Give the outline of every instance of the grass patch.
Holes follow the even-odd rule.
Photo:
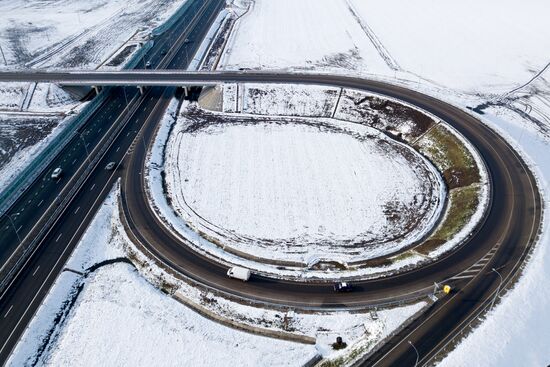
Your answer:
[[[479,198],[480,188],[476,184],[471,186],[450,190],[449,205],[447,214],[438,228],[426,242],[416,248],[418,252],[426,255],[438,246],[449,240],[461,230],[466,224],[474,213],[479,203]]]
[[[423,137],[417,143],[416,148],[428,158],[440,170],[449,189],[468,186],[472,184],[480,181],[480,173],[474,158],[462,141],[452,134],[444,125],[440,124],[433,128]]]
[[[406,259],[414,256],[414,253],[411,251],[408,251],[401,253],[396,256],[391,258],[390,260],[394,263],[399,261],[406,260]]]

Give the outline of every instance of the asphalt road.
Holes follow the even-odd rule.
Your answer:
[[[488,169],[491,181],[491,203],[483,223],[464,245],[432,264],[409,272],[390,277],[357,283],[357,291],[345,294],[333,294],[330,285],[319,283],[297,283],[281,281],[255,276],[247,284],[225,277],[226,268],[197,255],[156,220],[149,207],[144,194],[143,171],[145,152],[144,144],[137,144],[125,163],[123,182],[123,207],[134,236],[153,253],[169,265],[196,281],[234,295],[259,301],[309,308],[332,308],[357,307],[392,300],[411,292],[431,288],[433,282],[448,279],[475,264],[482,258],[486,258],[475,277],[454,281],[455,292],[439,301],[425,314],[363,363],[367,365],[414,365],[417,355],[409,341],[417,348],[421,365],[425,363],[489,303],[500,284],[500,277],[492,269],[497,269],[507,284],[518,271],[537,236],[541,221],[541,201],[533,176],[519,155],[497,134],[468,113],[438,100],[411,90],[384,83],[341,76],[248,72],[229,72],[225,73],[123,73],[119,76],[101,75],[115,83],[165,84],[176,85],[228,82],[279,82],[321,84],[366,90],[397,98],[425,109],[453,126],[476,146]],[[150,142],[157,123],[172,93],[160,87],[149,90],[151,100],[138,141]],[[71,78],[97,81],[99,73],[71,74]],[[76,224],[67,223],[63,226],[75,234]],[[50,81],[67,74],[53,72]],[[0,80],[12,77],[0,72]],[[46,72],[40,75],[47,79]],[[2,308],[1,318],[6,309]]]
[[[160,112],[155,108],[159,100],[169,101],[175,92],[175,88],[148,88],[143,96],[138,94],[135,88],[113,88],[107,100],[81,129],[79,134],[60,154],[14,205],[0,223],[0,262],[5,265],[19,246],[19,238],[26,242],[32,238],[57,206],[56,198],[63,196],[74,183],[74,179],[83,174],[85,169],[90,163],[87,151],[94,157],[94,149],[106,145],[108,135],[116,135],[80,188],[55,223],[47,232],[31,255],[9,284],[8,288],[0,296],[0,362],[4,364],[13,348],[64,265],[100,205],[124,169],[124,161],[138,132],[150,115],[158,116]],[[155,44],[146,57],[154,67],[173,68],[185,68],[196,51],[210,26],[224,4],[222,0],[205,1],[195,0],[188,11],[170,30],[155,38]],[[50,173],[56,167],[63,167],[64,175],[58,180],[51,180]],[[113,171],[108,171],[103,168],[111,161],[122,163]],[[119,131],[114,131],[112,126],[119,126]],[[169,52],[165,56],[162,51],[168,48]]]
[[[207,75],[217,81],[236,80],[243,82],[269,82],[312,83],[360,89],[398,98],[427,110],[453,126],[476,146],[488,169],[491,183],[491,203],[483,223],[464,245],[432,264],[399,275],[356,283],[357,289],[353,293],[333,294],[330,284],[285,282],[255,275],[247,284],[230,279],[225,274],[227,268],[208,260],[191,250],[159,222],[149,206],[144,190],[143,175],[135,173],[143,171],[145,147],[138,145],[130,158],[122,187],[124,212],[134,237],[158,258],[195,281],[243,298],[297,307],[327,309],[356,307],[392,301],[417,291],[432,289],[433,283],[448,279],[478,263],[477,272],[470,277],[450,282],[456,291],[439,301],[423,316],[364,363],[368,365],[415,365],[416,353],[408,341],[414,344],[424,364],[451,337],[476,316],[479,310],[490,302],[500,282],[500,276],[490,269],[497,269],[506,283],[517,273],[538,234],[541,218],[541,202],[534,178],[520,156],[497,134],[468,113],[438,100],[411,90],[379,82],[338,76],[255,73],[213,73]],[[151,141],[154,130],[154,122],[142,131],[144,141]]]

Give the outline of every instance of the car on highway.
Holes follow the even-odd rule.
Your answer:
[[[113,170],[116,166],[116,162],[109,162],[105,167],[106,170]]]
[[[150,61],[147,61],[146,65],[145,63],[145,68],[147,69],[151,68],[152,65]]]
[[[230,268],[227,273],[228,277],[241,280],[244,281],[248,281],[251,275],[251,271],[248,269],[241,267],[239,267],[235,266]]]
[[[62,169],[59,167],[58,167],[54,169],[51,175],[51,178],[55,180],[59,179],[61,177],[62,173]]]
[[[162,56],[166,55],[168,51],[166,50],[168,49],[163,49],[162,51],[161,49],[160,55]]]
[[[339,283],[335,283],[333,287],[335,292],[349,292],[353,290],[353,285],[347,282],[337,282]]]

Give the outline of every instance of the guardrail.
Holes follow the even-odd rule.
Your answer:
[[[96,111],[104,102],[109,95],[110,87],[106,87],[76,115],[66,119],[66,125],[47,145],[0,193],[0,217],[4,215],[9,209],[38,177],[44,170],[75,136],[76,132]],[[166,22],[154,29],[151,33],[156,36],[162,34],[176,23],[177,21],[189,7],[193,0],[187,0]],[[151,50],[154,45],[154,40],[149,40],[143,44],[141,48],[135,53],[130,58],[122,69],[132,69],[137,67],[142,61],[147,52]]]
[[[11,182],[0,194],[0,217],[5,214],[20,197],[53,161],[69,142],[75,138],[77,132],[107,99],[110,95],[111,87],[106,87],[76,115],[67,119],[65,126]],[[62,212],[67,204],[76,193],[100,158],[121,129],[132,115],[139,104],[134,104],[123,119],[117,124],[112,125],[115,131],[106,133],[107,141],[102,139],[95,149],[100,149],[97,153],[93,154],[94,158],[91,162],[78,177],[79,177],[67,193],[62,192],[54,201],[57,205],[55,210],[31,241],[27,247],[23,249],[23,253],[14,264],[0,282],[0,291],[2,291],[28,256],[35,248],[38,242]],[[152,31],[157,35],[162,34],[178,20],[188,8],[192,0],[188,0],[162,25]],[[154,40],[149,40],[135,53],[130,58],[123,68],[128,69],[136,67],[142,60],[146,53],[154,46]]]
[[[120,121],[117,120],[101,141],[96,147],[90,156],[93,157],[90,162],[79,169],[77,173],[74,177],[78,177],[74,183],[69,183],[70,187],[69,191],[58,196],[54,201],[56,207],[37,233],[32,239],[28,246],[23,249],[22,253],[17,259],[5,276],[3,276],[0,285],[0,293],[2,293],[7,285],[15,275],[43,237],[59,217],[66,208],[67,205],[77,193],[80,188],[87,179],[89,175],[103,157],[103,155],[140,105],[139,103],[135,103],[136,99],[131,101],[132,106]]]
[[[104,102],[107,98],[110,87],[107,87],[76,115],[67,119],[65,127],[48,144],[10,183],[0,194],[0,217],[6,212],[38,177],[43,171],[65,147],[67,143],[73,139],[78,129]]]
[[[151,33],[153,36],[157,36],[163,33],[173,26],[184,13],[186,12],[193,0],[186,0],[186,2],[173,14],[163,23],[154,29]]]

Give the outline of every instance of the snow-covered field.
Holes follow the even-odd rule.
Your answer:
[[[482,118],[506,136],[523,152],[539,176],[541,188],[546,191],[545,207],[549,206],[550,152],[550,73],[548,69],[541,75],[536,75],[549,64],[550,31],[546,17],[550,9],[546,0],[531,0],[519,2],[513,0],[476,2],[472,0],[447,2],[423,0],[413,2],[362,0],[325,0],[279,1],[257,0],[249,13],[239,22],[221,65],[229,69],[244,67],[268,69],[295,69],[359,74],[409,86],[465,108],[489,103]],[[550,224],[546,215],[545,234],[518,284],[480,327],[443,362],[445,366],[481,365],[486,366],[547,365],[550,361],[547,356],[550,322],[546,316],[550,307],[550,297],[540,288],[550,280],[549,231]],[[355,53],[347,52],[348,57],[342,64],[333,56],[355,47],[360,48]],[[510,95],[506,93],[529,82],[535,76],[534,82]],[[365,33],[357,32],[356,22]],[[340,16],[327,16],[328,10]],[[349,14],[343,10],[351,3]],[[319,60],[332,60],[324,64]]]
[[[73,366],[96,365],[145,366],[155,365],[232,366],[236,364],[244,366],[301,366],[318,354],[331,359],[349,359],[354,350],[368,351],[405,321],[426,306],[427,302],[367,313],[327,312],[319,313],[289,313],[240,304],[201,290],[175,279],[145,259],[123,234],[117,206],[118,187],[109,196],[96,216],[47,297],[36,314],[8,362],[9,366],[32,365],[48,366],[69,365]],[[232,329],[205,318],[178,302],[182,297],[227,319],[252,327],[289,332],[316,338],[316,346],[260,336]],[[90,272],[92,266],[117,258],[129,256],[138,268],[122,262],[103,265]],[[351,347],[335,353],[330,345],[339,334]],[[163,287],[175,287],[174,297],[160,291],[153,284]]]
[[[0,60],[1,67],[76,68],[95,68],[105,60],[141,29],[149,29],[158,25],[174,12],[183,2],[182,0],[142,1],[133,0],[125,1],[120,0],[110,1],[90,0],[86,1],[80,0],[30,1],[17,0],[0,3],[0,41],[6,61]]]
[[[537,247],[531,256],[522,276],[517,284],[486,317],[483,323],[468,336],[447,358],[442,361],[441,366],[450,367],[476,364],[486,366],[547,366],[550,362],[548,351],[548,340],[550,340],[550,320],[548,311],[550,307],[550,295],[543,289],[550,279],[550,216],[547,211],[550,206],[550,143],[547,135],[541,134],[540,129],[533,129],[529,121],[504,108],[489,109],[482,118],[485,122],[499,131],[533,162],[532,166],[539,179],[539,186],[543,191],[544,205],[546,209],[543,233]],[[545,116],[550,116],[550,105],[540,110]],[[550,120],[545,120],[546,124],[550,127]]]
[[[274,260],[306,263],[312,258],[353,262],[385,255],[397,251],[424,236],[441,211],[443,203],[439,198],[444,188],[436,169],[411,148],[391,140],[377,130],[361,125],[328,119],[236,118],[213,116],[216,121],[210,122],[205,114],[195,119],[180,119],[173,131],[166,152],[166,182],[172,206],[191,227],[222,243],[254,256]]]
[[[127,44],[136,51],[135,43],[146,36],[146,32],[159,25],[183,4],[186,0],[139,1],[135,0],[125,1],[76,0],[30,1],[18,0],[0,3],[0,69],[31,68],[70,68],[77,69],[96,68],[118,55],[120,49],[125,49]],[[81,103],[58,86],[48,83],[0,83],[0,176],[5,177],[0,184],[1,189],[36,156],[47,143],[45,139],[59,125],[70,111],[82,107]],[[120,68],[124,61],[122,57],[116,67]],[[128,58],[132,53],[125,53]]]
[[[547,25],[547,2],[543,0],[531,0],[520,2],[512,0],[493,0],[480,2],[473,0],[446,2],[434,0],[422,0],[413,2],[365,0],[256,0],[250,12],[242,18],[230,42],[221,67],[232,69],[243,67],[269,69],[289,68],[293,69],[368,74],[401,78],[425,83],[431,81],[437,86],[461,92],[489,94],[505,92],[526,81],[549,62],[546,50],[550,48],[550,29]]]

